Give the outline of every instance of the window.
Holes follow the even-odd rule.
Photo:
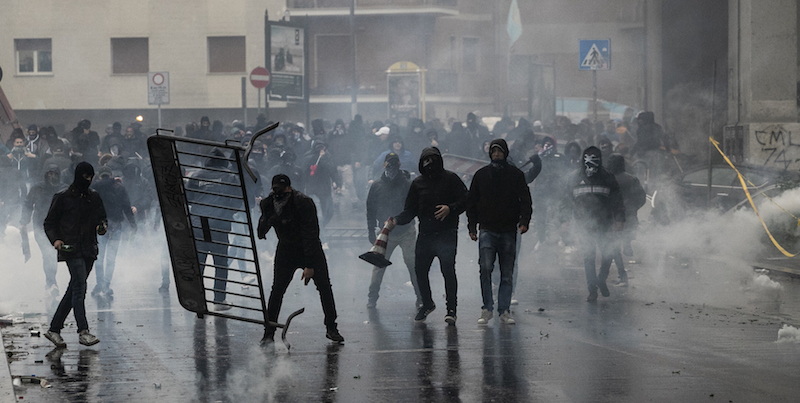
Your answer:
[[[463,38],[463,47],[462,70],[464,72],[477,72],[478,68],[478,38]]]
[[[245,43],[245,36],[233,36],[231,37],[208,37],[208,47],[209,69],[209,73],[241,73],[246,72]]]
[[[111,42],[112,74],[145,74],[149,72],[149,55],[148,38],[111,38]]]
[[[52,73],[51,39],[14,39],[17,60],[17,73],[22,74]]]

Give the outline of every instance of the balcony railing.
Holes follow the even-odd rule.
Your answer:
[[[355,0],[355,6],[358,8],[385,8],[408,7],[457,7],[458,0]],[[287,0],[287,8],[293,9],[322,8],[349,8],[351,4],[351,0]]]
[[[314,95],[351,95],[352,81],[350,70],[336,70],[326,69],[315,71],[315,77],[310,81],[311,87],[310,92]],[[458,82],[458,73],[453,70],[431,70],[426,73],[426,94],[457,94],[459,89]],[[358,70],[356,75],[359,88],[358,94],[362,95],[377,94],[382,95],[387,93],[387,74],[385,70]]]

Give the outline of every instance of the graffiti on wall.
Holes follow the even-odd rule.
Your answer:
[[[766,126],[763,130],[754,130],[754,137],[760,148],[759,156],[764,158],[764,165],[786,170],[793,164],[800,162],[800,143],[793,143],[792,131],[779,124]]]

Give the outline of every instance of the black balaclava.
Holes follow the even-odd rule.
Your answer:
[[[390,153],[386,155],[385,161],[386,165],[384,169],[385,174],[388,179],[393,180],[400,172],[400,161],[398,156],[394,153]]]
[[[542,140],[542,149],[539,153],[540,157],[545,157],[550,156],[557,153],[557,145],[556,140],[549,136],[545,136]]]
[[[584,173],[586,177],[592,177],[597,174],[600,170],[602,166],[602,155],[601,151],[596,147],[592,146],[585,149],[582,155],[582,160],[584,167]]]
[[[78,164],[75,169],[73,182],[71,186],[82,194],[87,194],[90,186],[92,182],[91,179],[87,180],[83,177],[86,173],[87,174],[94,177],[94,169],[92,165],[87,162],[83,161]]]
[[[435,177],[444,172],[443,159],[442,161],[441,153],[437,147],[429,147],[422,150],[419,166],[419,170],[422,175]]]

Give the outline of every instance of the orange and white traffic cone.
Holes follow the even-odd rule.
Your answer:
[[[386,249],[388,241],[388,236],[391,231],[388,227],[388,220],[383,227],[371,249],[367,252],[359,256],[359,258],[371,264],[380,268],[384,268],[392,264],[392,263],[385,258]]]

